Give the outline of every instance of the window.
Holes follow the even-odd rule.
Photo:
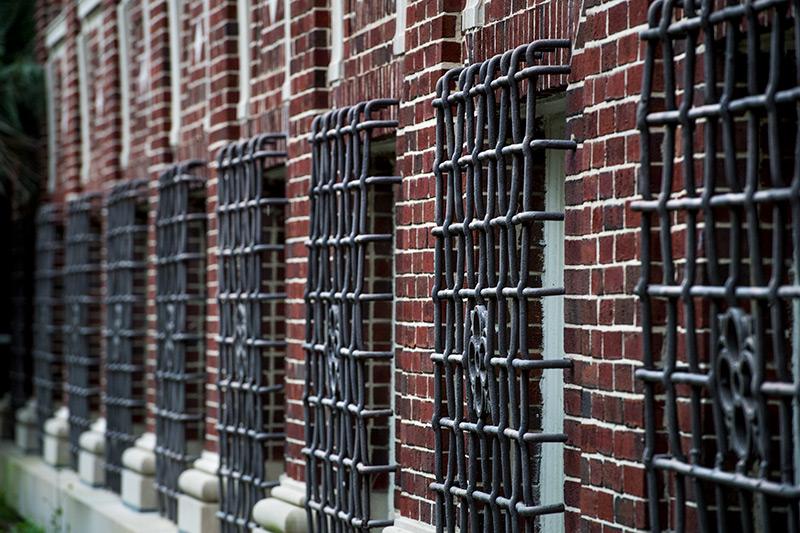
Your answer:
[[[64,281],[64,356],[66,365],[67,381],[66,388],[69,412],[69,439],[73,470],[77,470],[80,434],[89,430],[91,425],[99,414],[101,397],[100,382],[101,338],[101,296],[102,292],[101,271],[100,195],[93,193],[88,193],[77,197],[69,202],[66,225]]]
[[[106,376],[105,408],[106,412],[106,450],[105,465],[107,486],[116,492],[121,490],[122,453],[143,433],[146,412],[145,381],[147,271],[148,202],[146,180],[135,180],[116,185],[110,193],[107,202],[106,247],[106,326],[105,330],[106,346],[105,370]]]
[[[96,5],[91,10],[82,14],[81,29],[77,42],[79,77],[80,107],[81,149],[81,171],[80,178],[82,182],[86,182],[98,169],[94,167],[96,160],[92,154],[93,147],[98,145],[100,129],[96,127],[98,118],[104,116],[105,112],[104,90],[96,85],[99,78],[103,50],[101,26],[102,18],[100,10],[95,8],[98,2],[84,2],[85,6],[91,4]]]
[[[60,16],[50,24],[47,30],[45,41],[48,51],[48,57],[44,67],[47,92],[46,110],[47,124],[48,176],[47,189],[50,193],[55,190],[57,184],[58,164],[61,158],[61,148],[60,139],[67,134],[68,116],[63,105],[63,96],[65,92],[66,77],[64,72],[66,61],[66,49],[63,44],[66,33],[66,20],[64,16]]]
[[[160,513],[174,521],[177,516],[178,477],[198,457],[202,447],[204,427],[206,284],[206,229],[205,178],[198,175],[206,162],[188,161],[171,167],[159,177],[159,199],[156,223],[156,261],[157,269],[156,292],[157,347],[156,384],[156,485]]]
[[[435,177],[436,189],[434,279],[434,404],[435,482],[437,524],[447,530],[490,531],[564,530],[562,517],[563,505],[563,370],[572,364],[563,354],[563,154],[576,147],[574,141],[562,140],[563,118],[551,112],[542,116],[546,94],[542,86],[557,87],[569,69],[566,59],[570,41],[550,40],[523,46],[488,61],[449,71],[437,84]]]
[[[633,206],[641,212],[641,277],[637,292],[642,302],[643,366],[637,373],[644,387],[646,428],[644,462],[648,475],[649,526],[652,531],[796,531],[800,525],[800,412],[798,315],[800,308],[797,271],[800,261],[798,146],[797,7],[788,3],[702,3],[667,3],[650,10],[649,27],[641,35],[646,44],[642,95],[638,114],[641,137],[640,201]]]
[[[393,329],[391,321],[394,287],[393,264],[393,184],[400,183],[395,171],[396,100],[368,101],[349,108],[336,109],[316,118],[312,126],[311,227],[307,244],[309,269],[305,294],[306,314],[306,359],[304,392],[306,477],[309,530],[322,531],[356,528],[367,530],[392,525],[388,517],[391,488],[389,475],[396,470],[391,458]]]
[[[218,382],[220,409],[218,428],[220,443],[221,512],[223,531],[249,531],[252,526],[250,513],[254,505],[266,495],[266,490],[278,485],[277,474],[282,470],[285,444],[283,386],[285,347],[285,261],[284,242],[286,137],[282,134],[256,136],[246,141],[232,143],[222,150],[218,159],[220,172],[217,215],[219,232],[219,250],[218,261],[220,332],[218,339],[220,355]]]
[[[62,272],[64,256],[63,241],[63,222],[61,206],[54,203],[44,205],[39,208],[36,219],[36,269],[34,275],[34,323],[33,327],[34,391],[37,409],[40,446],[45,421],[53,416],[63,398],[62,393],[64,378],[62,350],[63,321],[64,315],[62,294],[63,286]]]

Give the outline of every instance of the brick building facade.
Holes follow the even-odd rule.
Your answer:
[[[146,180],[148,204],[143,385],[144,418],[134,424],[140,438],[135,447],[157,457],[156,468],[137,472],[142,491],[158,485],[161,512],[187,530],[244,530],[251,525],[281,531],[367,529],[365,523],[393,531],[587,531],[703,530],[740,519],[744,532],[798,527],[796,453],[725,445],[737,433],[736,408],[718,392],[725,382],[715,354],[739,335],[753,340],[759,391],[743,422],[764,439],[798,446],[797,346],[790,333],[797,295],[793,271],[799,199],[791,152],[797,140],[797,118],[776,119],[775,105],[796,118],[795,9],[789,2],[713,2],[625,0],[66,0],[38,2],[39,55],[47,70],[49,106],[47,203],[59,206],[130,180]],[[185,306],[202,338],[183,355],[204,364],[203,386],[185,385],[184,413],[202,412],[203,430],[181,427],[181,451],[169,456],[159,419],[178,421],[162,403],[162,380],[189,380],[190,371],[159,367],[166,344],[186,341],[166,333],[157,272],[167,259],[158,251],[160,176],[197,176],[206,209],[202,271],[184,275],[203,298]],[[222,277],[250,256],[258,286],[231,288]],[[236,372],[244,354],[269,361],[257,386]],[[257,387],[267,421],[245,414],[248,386]],[[167,455],[197,478],[160,479]],[[749,238],[745,252],[730,244],[710,260],[711,234],[721,241]],[[236,218],[236,209],[248,203],[266,212],[263,219]],[[694,273],[694,264],[749,265],[716,273]],[[745,214],[717,216],[719,230],[709,231],[719,205]],[[724,333],[734,320],[760,333]],[[101,369],[109,352],[107,335],[97,348]],[[771,130],[781,123],[790,138],[779,143]],[[264,133],[278,139],[266,148],[253,148]],[[754,252],[758,239],[773,239],[768,251]],[[749,176],[747,188],[731,177],[738,169]],[[767,169],[764,159],[782,160],[784,167]],[[237,313],[261,317],[247,326]],[[754,264],[774,265],[756,276]],[[100,372],[98,395],[109,382]],[[263,231],[248,233],[252,219]]]

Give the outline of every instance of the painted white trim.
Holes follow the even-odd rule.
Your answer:
[[[542,445],[540,484],[542,504],[562,503],[564,499],[564,445],[559,442]],[[543,400],[542,427],[545,433],[562,433],[564,429],[564,380],[563,369],[543,371],[541,390]],[[562,287],[564,283],[564,252],[565,230],[563,221],[544,222],[544,269],[542,287]],[[564,357],[563,329],[564,325],[564,296],[551,296],[542,299],[543,317],[543,359],[560,359]],[[564,212],[565,206],[564,186],[565,178],[564,161],[565,153],[560,150],[551,150],[546,152],[545,189],[545,211]],[[565,119],[563,110],[564,98],[555,101],[541,104],[539,111],[545,113],[545,133],[547,138],[563,138]],[[541,516],[541,530],[550,533],[564,532],[564,513]]]
[[[250,25],[251,19],[250,15],[251,7],[250,0],[237,0],[238,36],[239,72],[239,101],[237,107],[237,118],[241,120],[247,118],[249,114],[250,101],[251,95],[251,29]]]
[[[79,90],[80,120],[81,162],[80,183],[88,182],[91,163],[91,149],[90,134],[92,125],[90,119],[90,107],[93,103],[89,101],[89,94],[90,81],[88,77],[88,34],[92,31],[100,28],[102,18],[99,11],[92,11],[92,16],[86,18],[82,21],[77,43]],[[99,52],[101,58],[103,53],[102,48]],[[100,41],[102,47],[102,39]]]
[[[99,7],[101,3],[101,0],[78,0],[78,17],[81,21],[86,18],[93,13],[93,11]]]
[[[58,55],[48,58],[45,69],[47,94],[46,103],[47,125],[48,174],[47,187],[47,192],[53,192],[56,187],[56,178],[57,166],[56,155],[58,143],[57,131],[58,129],[56,125],[58,119],[55,112],[55,77],[54,73],[55,63],[58,59]]]
[[[464,31],[484,25],[485,11],[485,0],[468,0],[462,12],[462,22],[461,29]]]
[[[344,30],[344,9],[343,0],[331,0],[331,17],[330,40],[331,54],[327,74],[327,82],[332,83],[342,78],[342,67],[344,52],[343,48]]]
[[[180,16],[181,0],[169,0],[167,5],[168,17],[168,28],[170,52],[170,106],[171,126],[169,134],[169,142],[174,147],[178,145],[179,141],[181,123],[181,95],[180,91],[181,75],[181,25]]]
[[[291,96],[291,69],[292,47],[291,22],[291,0],[283,0],[284,14],[284,81],[282,89],[282,99],[287,104]],[[287,118],[288,125],[288,113],[283,113]]]
[[[120,165],[124,170],[129,164],[131,141],[131,111],[130,68],[129,55],[130,27],[129,12],[130,0],[121,0],[117,7],[117,19],[119,50],[120,96],[121,132]]]
[[[79,95],[80,127],[81,161],[80,182],[83,183],[87,181],[89,177],[91,150],[89,139],[90,135],[89,107],[87,69],[87,50],[86,35],[82,32],[78,38],[77,47],[79,78]]]
[[[395,25],[396,23],[395,34],[393,41],[393,53],[396,55],[402,55],[405,51],[405,38],[406,20],[407,0],[395,0],[396,10]]]
[[[65,11],[63,11],[50,22],[45,32],[45,44],[48,49],[53,49],[62,42],[66,35],[66,15]]]

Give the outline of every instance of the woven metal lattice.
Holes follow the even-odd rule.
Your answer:
[[[642,97],[638,117],[641,139],[640,200],[633,205],[641,212],[641,280],[637,289],[642,302],[643,368],[636,373],[644,385],[646,427],[644,461],[648,476],[649,524],[652,531],[798,531],[800,527],[800,349],[798,269],[800,265],[800,140],[797,114],[800,99],[797,44],[800,33],[796,3],[785,1],[762,2],[680,1],[655,1],[649,12],[649,28],[641,33],[646,46]]]
[[[202,447],[204,420],[205,352],[206,250],[206,212],[205,197],[206,179],[198,174],[206,162],[188,161],[171,167],[159,177],[159,199],[156,223],[156,256],[157,272],[156,295],[157,328],[156,401],[156,486],[160,513],[174,521],[177,517],[178,476],[198,457]]]
[[[107,214],[106,235],[106,323],[105,328],[106,350],[105,373],[106,446],[105,455],[106,485],[118,493],[121,489],[122,453],[131,446],[142,432],[146,412],[145,383],[147,265],[148,205],[146,180],[134,180],[117,185],[111,190],[106,203]]]
[[[564,511],[563,503],[542,503],[539,491],[542,446],[565,442],[566,434],[543,431],[540,383],[544,369],[566,369],[572,364],[565,357],[542,353],[542,299],[563,295],[563,286],[542,287],[544,224],[563,222],[564,213],[544,210],[545,152],[575,149],[575,142],[545,137],[535,109],[544,84],[551,86],[570,69],[565,60],[570,41],[546,40],[522,46],[484,62],[448,71],[437,84],[436,113],[436,149],[434,172],[436,181],[434,281],[434,389],[435,481],[430,485],[436,494],[436,522],[438,531],[538,531],[540,516]]]
[[[101,313],[101,256],[100,195],[93,193],[87,193],[69,201],[65,233],[64,299],[64,360],[66,365],[67,379],[65,388],[69,413],[69,439],[72,467],[77,470],[80,434],[88,430],[99,413],[101,396],[100,376],[102,320]]]
[[[285,346],[285,297],[284,212],[287,201],[285,197],[285,134],[258,135],[246,141],[232,143],[222,150],[218,159],[219,176],[217,217],[219,232],[219,284],[218,303],[220,322],[219,344],[220,364],[217,383],[220,397],[220,411],[218,424],[220,463],[220,509],[219,514],[224,532],[249,532],[253,525],[251,514],[254,504],[266,496],[266,490],[277,485],[277,474],[280,469],[268,468],[269,462],[282,468],[284,444],[283,382]]]
[[[397,125],[397,100],[368,101],[352,107],[333,110],[315,119],[312,126],[311,221],[307,283],[304,297],[306,305],[306,360],[304,399],[306,454],[307,511],[310,530],[323,532],[361,530],[384,527],[393,522],[385,516],[373,516],[373,500],[389,489],[389,474],[395,470],[389,455],[389,429],[393,414],[389,388],[392,357],[391,307],[393,296],[392,254],[393,222],[392,185],[400,181],[394,174],[393,143]],[[379,155],[375,140],[386,135],[392,144],[391,155]]]
[[[36,219],[35,272],[33,342],[34,374],[33,387],[36,400],[38,433],[40,448],[45,420],[53,416],[63,398],[64,374],[62,349],[63,331],[63,265],[64,257],[63,212],[60,204],[52,203],[39,208]]]

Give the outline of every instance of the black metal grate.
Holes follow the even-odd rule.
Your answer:
[[[438,531],[540,531],[542,515],[564,512],[564,503],[543,502],[540,492],[542,446],[565,442],[566,435],[543,429],[540,382],[544,369],[568,369],[572,363],[559,354],[543,354],[542,299],[564,294],[562,286],[543,286],[543,239],[545,223],[563,223],[564,213],[544,210],[546,151],[574,150],[574,141],[546,138],[536,113],[543,86],[556,86],[570,70],[566,59],[571,44],[564,40],[541,40],[513,49],[484,62],[448,71],[437,84],[436,113],[436,149],[434,172],[436,182],[434,280],[434,389],[435,481],[430,485],[436,493],[436,523]]]
[[[797,45],[800,33],[796,3],[784,2],[661,1],[650,6],[649,28],[641,33],[646,46],[642,97],[637,118],[641,136],[640,200],[633,206],[641,212],[641,279],[637,289],[642,305],[644,367],[636,373],[644,384],[646,425],[644,462],[648,475],[649,525],[652,531],[726,531],[759,532],[800,530],[800,357],[798,319],[800,308],[800,181],[798,117],[800,94]]]
[[[131,446],[142,432],[146,414],[145,383],[147,268],[148,205],[146,180],[135,180],[116,185],[107,197],[106,251],[106,351],[105,374],[106,443],[105,464],[107,486],[116,492],[121,490],[122,453]]]
[[[174,521],[177,516],[178,477],[200,454],[204,430],[204,403],[205,369],[206,233],[205,178],[196,174],[207,165],[201,161],[189,161],[171,167],[159,177],[159,199],[156,224],[157,235],[156,244],[157,283],[156,292],[157,334],[156,401],[156,485],[160,513]]]
[[[218,381],[220,407],[218,428],[220,460],[219,477],[221,498],[219,515],[224,532],[249,532],[252,526],[251,511],[255,503],[266,496],[266,490],[277,485],[276,469],[267,470],[268,463],[283,466],[284,430],[283,382],[285,346],[285,297],[284,212],[287,201],[285,197],[285,134],[258,135],[247,141],[232,143],[222,150],[218,159],[219,176],[217,217],[219,232],[218,274],[219,284],[218,300],[220,331],[218,338],[220,358]]]
[[[63,324],[63,212],[60,204],[52,203],[39,208],[36,219],[36,256],[33,339],[34,376],[33,385],[36,401],[40,449],[44,424],[46,420],[53,416],[63,398],[64,374],[62,350]]]
[[[12,222],[10,261],[11,322],[10,326],[12,366],[10,371],[12,412],[24,406],[32,392],[33,362],[31,355],[33,336],[33,293],[35,222],[32,216],[22,214]]]
[[[101,316],[101,255],[100,196],[89,192],[69,201],[66,225],[64,281],[64,354],[66,366],[67,380],[65,388],[69,413],[69,437],[72,465],[77,470],[80,435],[89,429],[100,408]]]
[[[392,524],[392,520],[373,516],[371,496],[389,490],[389,474],[395,470],[389,455],[389,429],[393,417],[389,385],[393,353],[391,320],[394,283],[392,269],[393,208],[392,185],[401,181],[394,173],[394,147],[397,101],[388,99],[365,102],[352,107],[334,110],[314,119],[310,141],[312,146],[311,203],[308,274],[305,296],[306,310],[306,359],[304,399],[306,454],[307,510],[309,530],[321,532],[379,528]],[[391,146],[390,154],[379,154],[377,139],[386,135]]]

